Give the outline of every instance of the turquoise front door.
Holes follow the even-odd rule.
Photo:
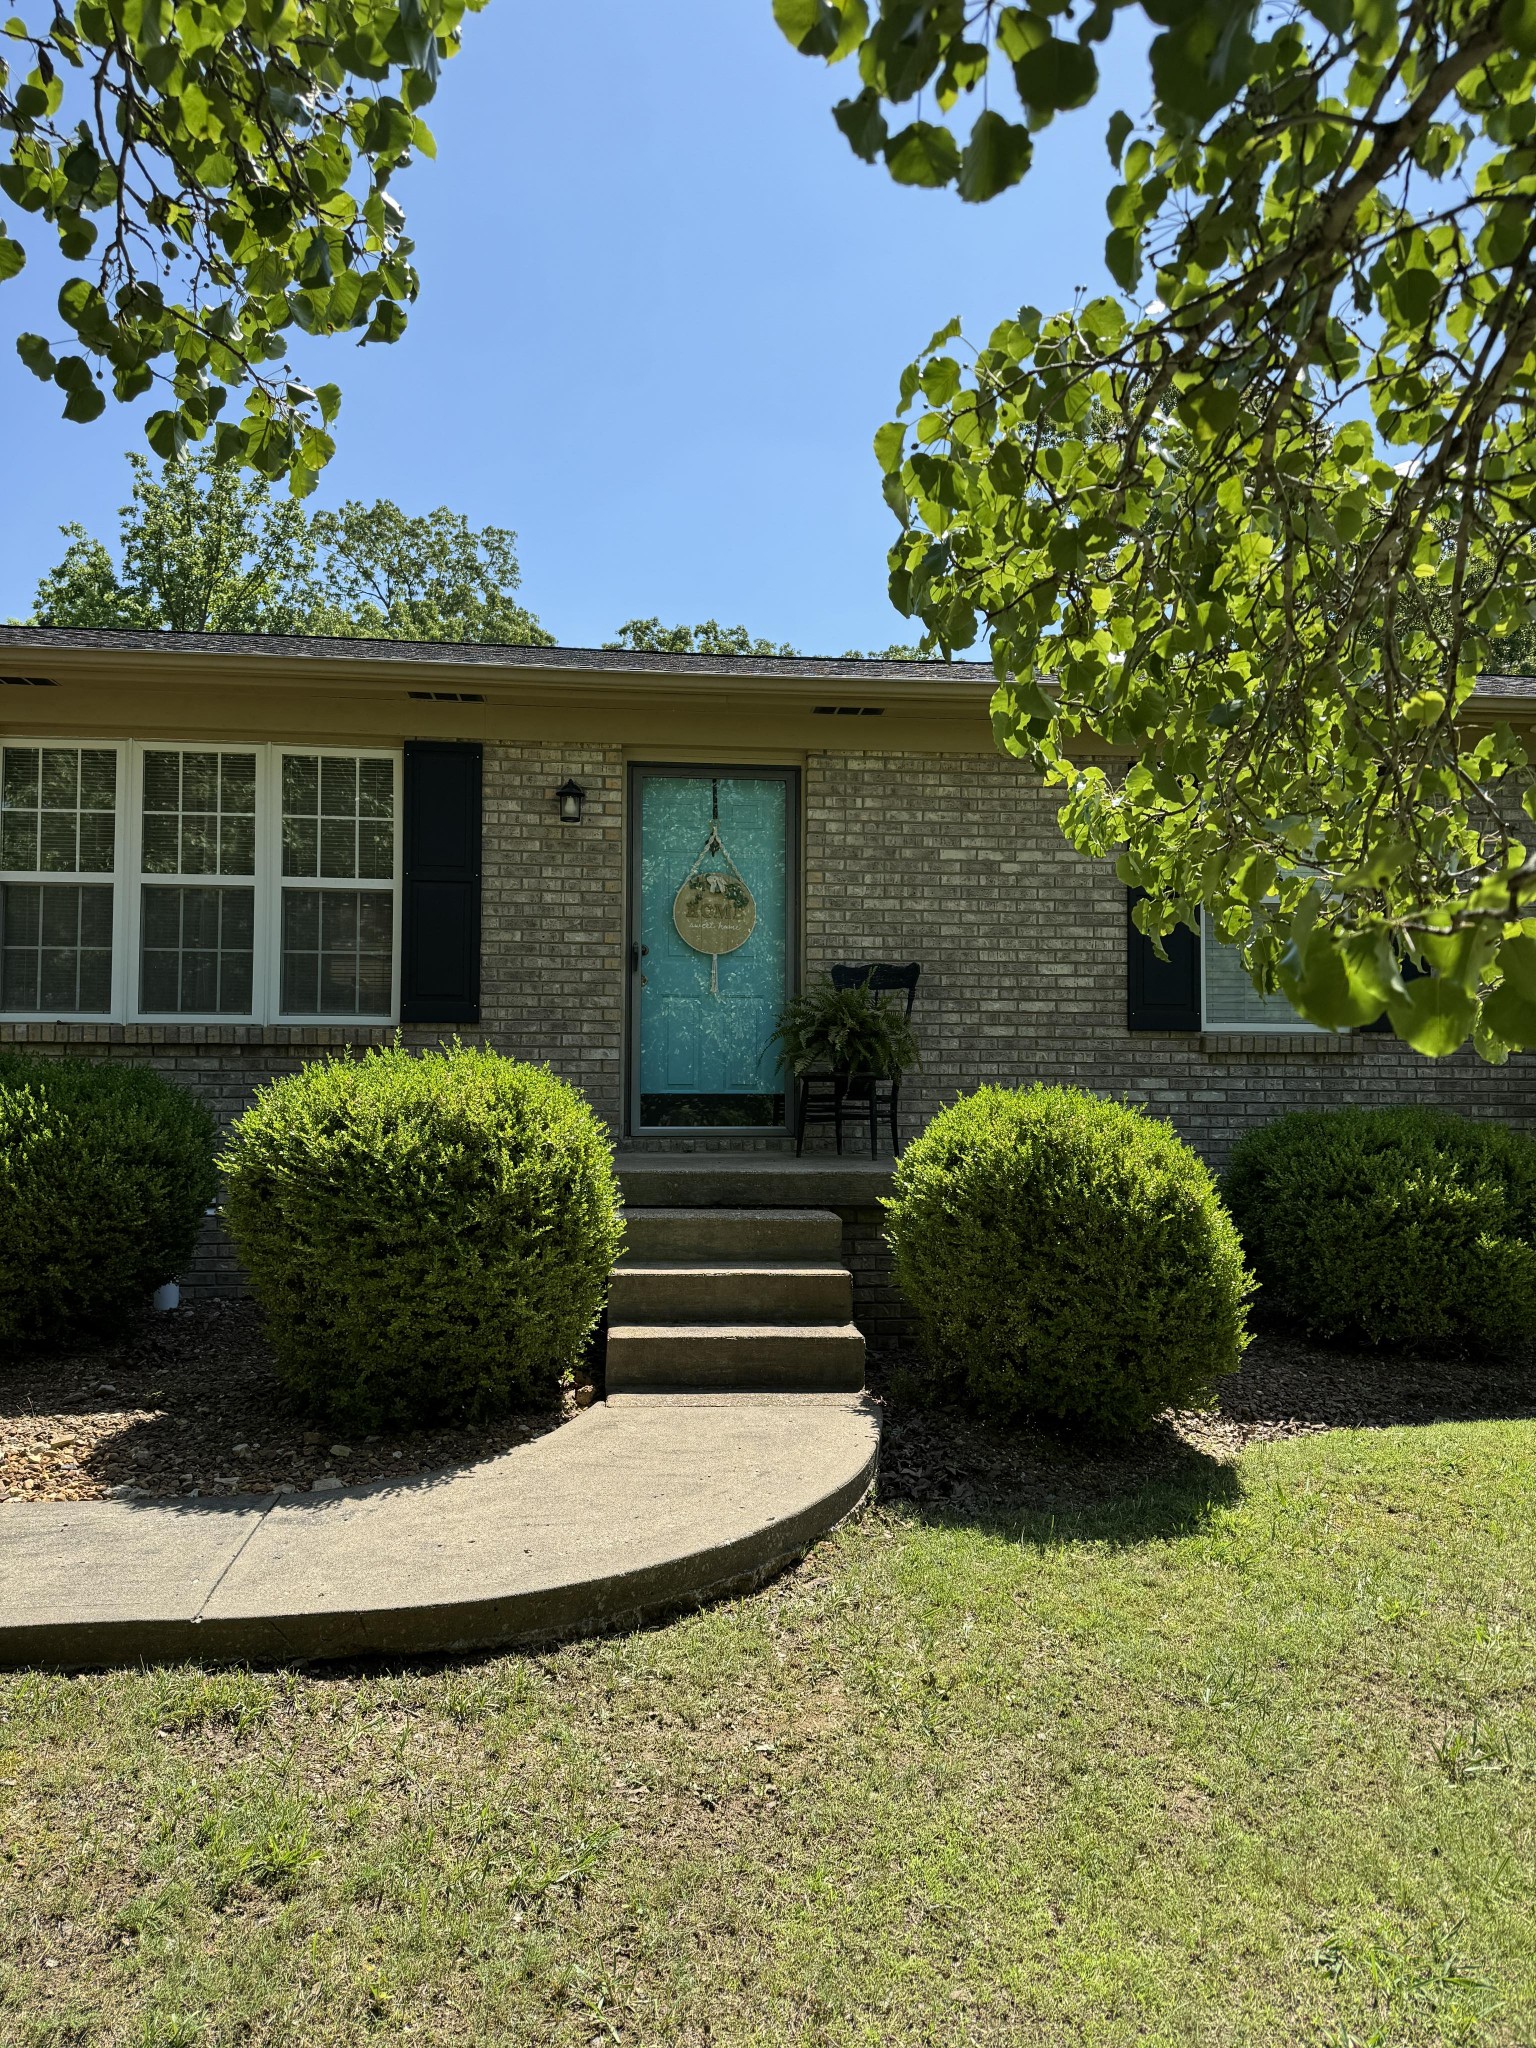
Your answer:
[[[778,1129],[786,1124],[784,1083],[770,1038],[790,983],[795,777],[792,770],[632,769],[631,1004],[632,1073],[631,1124],[635,1130],[716,1127]]]

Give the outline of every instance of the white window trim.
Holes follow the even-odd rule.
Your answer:
[[[1213,934],[1202,910],[1200,915],[1201,1023],[1202,1032],[1211,1034],[1320,1036],[1332,1033],[1290,1011],[1288,1021],[1277,1017],[1260,1021],[1242,1021],[1216,1020],[1211,1016],[1209,1007],[1211,978],[1207,970],[1207,948],[1223,943]]]
[[[164,737],[143,741],[0,733],[0,745],[110,750],[117,757],[114,862],[111,872],[78,873],[0,870],[0,881],[111,884],[114,892],[112,931],[112,1006],[109,1011],[59,1012],[0,1010],[0,1022],[39,1025],[55,1024],[247,1027],[273,1024],[296,1028],[389,1026],[398,1022],[402,944],[403,754],[396,748],[313,744],[304,740],[247,743],[200,737]],[[142,895],[144,884],[254,888],[252,1009],[246,1013],[145,1011],[137,1004]],[[147,877],[141,872],[144,756],[147,752],[189,750],[256,755],[256,857],[252,876]],[[284,887],[392,891],[392,1008],[389,1013],[281,1013],[281,892]],[[285,753],[356,759],[390,759],[394,764],[393,867],[390,879],[282,876],[281,758]]]

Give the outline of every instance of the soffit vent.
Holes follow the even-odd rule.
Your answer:
[[[814,707],[814,715],[833,716],[863,716],[876,717],[884,715],[884,707],[840,705],[823,705]]]
[[[407,693],[412,700],[423,701],[461,703],[482,703],[486,700],[482,694],[439,691],[413,690]]]
[[[53,679],[34,676],[7,675],[0,675],[0,685],[11,687],[30,687],[45,688],[58,687]]]

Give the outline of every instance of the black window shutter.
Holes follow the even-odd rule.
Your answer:
[[[1201,954],[1198,935],[1181,924],[1163,939],[1167,960],[1159,959],[1150,940],[1136,926],[1130,912],[1145,892],[1130,889],[1127,896],[1127,1020],[1130,1031],[1200,1031],[1202,1024]]]
[[[476,743],[407,741],[404,748],[403,832],[402,975],[401,1023],[479,1023],[480,1011],[482,791],[482,747]]]

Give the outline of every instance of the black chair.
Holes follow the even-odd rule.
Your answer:
[[[878,1155],[878,1120],[883,1110],[889,1117],[893,1155],[900,1150],[898,1119],[901,1078],[814,1070],[800,1076],[796,1125],[796,1155],[801,1157],[808,1123],[833,1123],[838,1154],[842,1154],[843,1120],[845,1113],[867,1114],[872,1158]],[[905,1017],[910,1020],[921,967],[915,962],[902,965],[878,962],[833,965],[830,980],[837,989],[867,988],[878,1003],[887,994],[905,992]]]

